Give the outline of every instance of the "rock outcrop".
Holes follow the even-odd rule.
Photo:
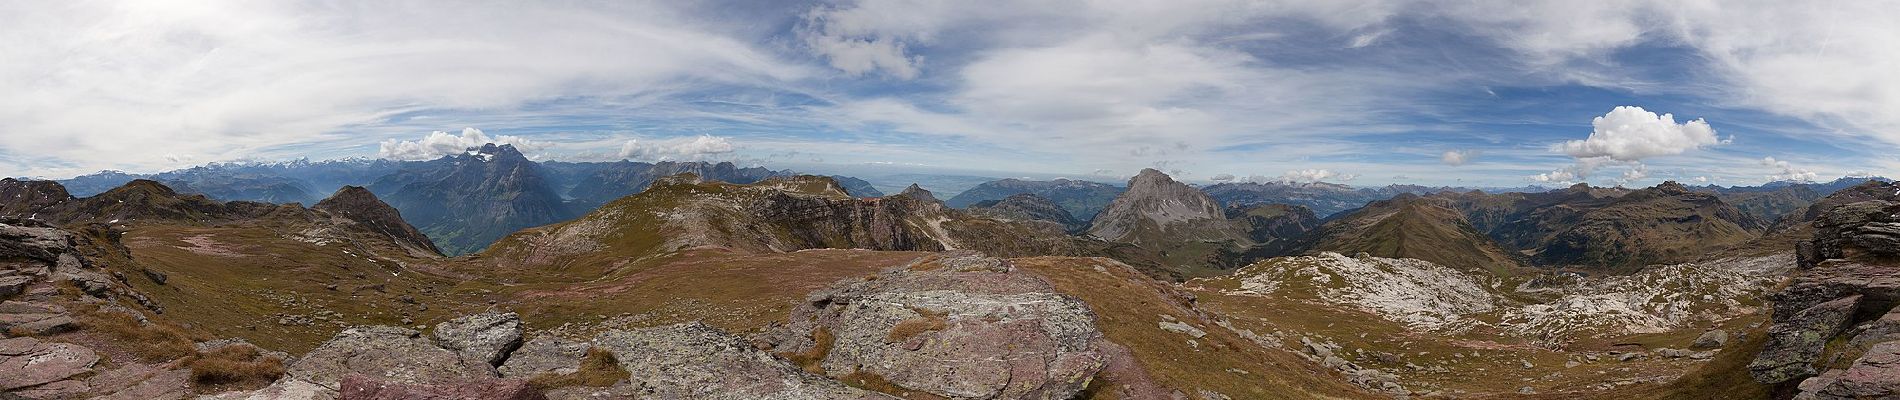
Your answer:
[[[404,220],[397,209],[383,202],[367,189],[357,186],[345,186],[330,197],[316,203],[311,209],[323,211],[363,226],[366,230],[387,235],[401,246],[429,255],[441,255],[442,253],[428,237]]]
[[[1825,399],[1892,398],[1900,395],[1900,330],[1900,277],[1894,257],[1900,254],[1900,219],[1893,216],[1900,211],[1900,190],[1892,190],[1887,183],[1869,182],[1817,202],[1816,205],[1839,204],[1813,218],[1814,239],[1798,243],[1799,270],[1785,288],[1770,296],[1774,312],[1768,340],[1749,367],[1756,381],[1771,384],[1797,384],[1800,399]],[[1839,365],[1846,360],[1855,360],[1844,368]]]
[[[1016,270],[1008,261],[968,252],[952,252],[880,274],[873,279],[848,281],[810,295],[807,304],[793,311],[791,322],[764,337],[776,353],[805,355],[812,367],[838,379],[879,379],[899,388],[957,399],[1057,399],[1074,397],[1105,365],[1107,343],[1095,326],[1094,315],[1081,301],[1059,294],[1040,277]]]
[[[436,341],[441,347],[456,352],[465,360],[478,361],[494,366],[502,365],[510,353],[522,346],[522,324],[518,314],[511,313],[487,313],[466,316],[438,324],[433,332]]]
[[[402,384],[432,384],[498,377],[493,367],[482,360],[466,360],[453,351],[439,347],[419,332],[402,328],[378,326],[365,326],[345,330],[329,341],[298,359],[286,369],[286,380],[299,380],[334,391],[341,390],[343,379],[353,373],[373,377],[383,382]]]
[[[839,382],[809,373],[764,352],[739,338],[700,323],[688,323],[643,329],[605,332],[594,339],[594,345],[612,352],[629,373],[642,398],[680,399],[895,399],[893,397],[846,386]]]

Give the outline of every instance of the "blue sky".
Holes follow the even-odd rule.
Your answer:
[[[1496,186],[1592,184],[1645,186],[1669,179],[1732,185],[1870,174],[1900,176],[1893,145],[1900,140],[1900,26],[1900,5],[1881,1],[1771,4],[1701,1],[1109,1],[868,1],[445,3],[423,1],[346,4],[287,2],[29,2],[0,5],[0,12],[30,17],[0,30],[0,175],[63,177],[105,169],[156,171],[217,161],[360,157],[427,158],[472,141],[509,141],[546,160],[726,160],[811,171],[863,171],[878,164],[1007,176],[1063,176],[1115,181],[1152,166],[1192,181],[1319,180],[1364,185],[1395,183]]]

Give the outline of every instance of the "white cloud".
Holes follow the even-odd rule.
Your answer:
[[[642,141],[637,139],[625,141],[618,153],[621,158],[644,161],[700,161],[728,156],[738,149],[727,138],[707,135],[693,137]]]
[[[1618,161],[1637,161],[1651,157],[1681,154],[1688,151],[1721,143],[1714,130],[1706,121],[1699,119],[1677,124],[1671,114],[1656,114],[1635,106],[1619,106],[1603,116],[1595,118],[1592,122],[1593,130],[1587,139],[1569,141],[1554,147],[1564,153],[1577,158],[1606,157]]]
[[[1467,150],[1451,150],[1444,152],[1441,156],[1441,162],[1447,165],[1456,166],[1461,166],[1467,164],[1471,159],[1477,155],[1477,151]]]
[[[1364,33],[1355,36],[1347,46],[1349,48],[1363,48],[1374,44],[1383,37],[1392,32],[1391,30],[1380,30],[1376,31]]]
[[[1625,170],[1619,182],[1621,184],[1633,183],[1645,179],[1650,175],[1646,165],[1638,164],[1626,170]]]
[[[525,154],[534,154],[551,147],[552,143],[537,141],[518,136],[505,135],[490,137],[480,130],[472,127],[465,128],[457,135],[441,131],[435,131],[416,141],[401,141],[394,139],[388,139],[380,142],[377,157],[386,159],[412,161],[431,160],[445,156],[463,153],[469,149],[491,143],[501,145],[512,145],[519,151]]]
[[[745,41],[711,18],[688,15],[683,2],[635,1],[542,4],[381,2],[339,3],[208,1],[175,4],[88,2],[0,2],[0,15],[35,15],[0,25],[0,59],[33,62],[0,62],[0,94],[0,124],[0,152],[29,152],[58,160],[59,171],[7,171],[72,174],[107,168],[142,170],[176,167],[164,154],[192,154],[205,161],[255,156],[268,149],[349,142],[349,135],[387,134],[390,119],[437,111],[477,111],[485,115],[522,116],[522,106],[558,99],[571,101],[659,96],[708,87],[775,87],[807,76],[817,69],[784,60]]]
[[[1818,177],[1818,173],[1808,169],[1797,167],[1786,161],[1769,156],[1759,161],[1761,165],[1778,171],[1765,177],[1770,181],[1789,181],[1810,182],[1815,181]]]
[[[1231,174],[1223,174],[1225,173],[1215,175],[1210,178],[1211,181],[1224,183],[1234,181],[1236,178],[1236,176]]]
[[[1325,169],[1302,169],[1288,171],[1276,179],[1277,181],[1301,183],[1308,182],[1337,181],[1350,181],[1358,177],[1354,174],[1344,174]]]
[[[1708,183],[1711,179],[1707,176],[1697,176],[1692,178],[1692,181],[1698,183]]]

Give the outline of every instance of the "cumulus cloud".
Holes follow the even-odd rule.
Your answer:
[[[699,161],[724,157],[736,151],[737,147],[727,138],[707,135],[702,136],[659,140],[629,140],[624,142],[618,154],[621,158],[644,161]]]
[[[1699,183],[1707,183],[1712,180],[1707,176],[1697,176],[1690,179],[1694,182]]]
[[[1211,181],[1224,183],[1233,181],[1236,179],[1236,175],[1222,173],[1215,175],[1210,178]]]
[[[1651,157],[1681,154],[1694,149],[1721,144],[1714,129],[1703,119],[1692,120],[1678,125],[1671,114],[1658,114],[1633,106],[1619,106],[1603,116],[1595,118],[1592,122],[1593,130],[1587,139],[1569,141],[1556,146],[1562,152],[1576,158],[1605,157],[1619,161],[1637,161]]]
[[[1649,173],[1647,165],[1638,164],[1626,170],[1625,170],[1618,184],[1634,183],[1648,177]]]
[[[1467,164],[1471,159],[1477,155],[1477,151],[1465,150],[1452,150],[1444,152],[1441,156],[1441,162],[1447,165],[1456,166],[1461,166]]]
[[[1770,181],[1787,181],[1810,182],[1815,181],[1818,177],[1818,173],[1808,169],[1795,166],[1787,161],[1777,159],[1771,156],[1759,160],[1761,165],[1775,170],[1776,172],[1765,177]]]
[[[384,140],[379,144],[378,157],[386,159],[409,161],[429,160],[465,152],[470,148],[479,147],[489,143],[501,145],[512,145],[525,154],[537,153],[551,147],[552,143],[533,140],[524,137],[508,135],[490,137],[480,130],[472,127],[463,129],[459,135],[449,133],[442,131],[433,131],[421,139],[414,141]]]

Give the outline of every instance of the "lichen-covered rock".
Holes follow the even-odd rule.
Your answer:
[[[437,325],[434,331],[436,340],[442,347],[456,352],[467,360],[498,366],[504,362],[510,353],[522,345],[522,324],[518,314],[511,313],[487,313],[464,316]]]
[[[696,322],[627,331],[611,331],[603,333],[594,339],[594,345],[612,352],[627,371],[641,398],[654,399],[786,399],[895,399],[888,396],[846,386],[839,382],[805,372],[723,331]]]
[[[1039,277],[1013,268],[1007,261],[962,251],[936,256],[864,281],[850,280],[808,297],[809,303],[793,312],[792,322],[781,329],[792,333],[767,335],[775,351],[795,353],[828,348],[818,365],[830,377],[874,376],[904,389],[959,399],[1067,399],[1077,394],[1106,363],[1102,335],[1088,306],[1078,300],[1059,294]],[[820,339],[831,339],[829,344],[815,343]]]
[[[87,347],[66,343],[32,341],[9,343],[5,346],[9,349],[14,349],[25,343],[33,343],[32,348],[17,355],[0,355],[0,387],[0,391],[10,390],[55,382],[88,372],[99,360],[99,356]]]
[[[583,342],[574,342],[556,337],[543,335],[530,340],[514,351],[498,369],[503,377],[529,379],[542,374],[569,374],[579,370],[581,361],[591,345]]]
[[[1853,295],[1810,307],[1785,318],[1776,315],[1776,321],[1769,329],[1767,342],[1755,360],[1749,364],[1750,373],[1758,382],[1775,384],[1816,375],[1815,363],[1821,356],[1829,340],[1846,328],[1862,299],[1860,295]]]
[[[466,381],[431,384],[399,383],[383,381],[358,374],[353,374],[343,378],[340,398],[355,400],[543,400],[547,399],[541,392],[528,385],[525,380],[513,379],[481,379]]]
[[[0,221],[0,259],[22,258],[51,263],[57,262],[60,255],[70,252],[73,246],[72,235],[66,231],[33,223],[32,221]]]
[[[1853,258],[1864,254],[1882,256],[1900,255],[1900,203],[1883,200],[1869,200],[1839,206],[1825,212],[1813,223],[1817,229],[1813,242],[1815,256],[1820,259]]]
[[[1799,388],[1806,394],[1812,394],[1813,398],[1825,400],[1875,399],[1887,399],[1900,397],[1900,342],[1886,342],[1874,346],[1843,372],[1822,378],[1812,385],[1805,380]]]
[[[378,326],[367,326],[345,330],[290,365],[286,372],[286,380],[303,380],[332,391],[341,389],[341,381],[345,376],[354,373],[392,383],[432,383],[498,377],[493,367],[478,361],[465,360],[453,352],[438,347],[415,331],[401,328]]]

